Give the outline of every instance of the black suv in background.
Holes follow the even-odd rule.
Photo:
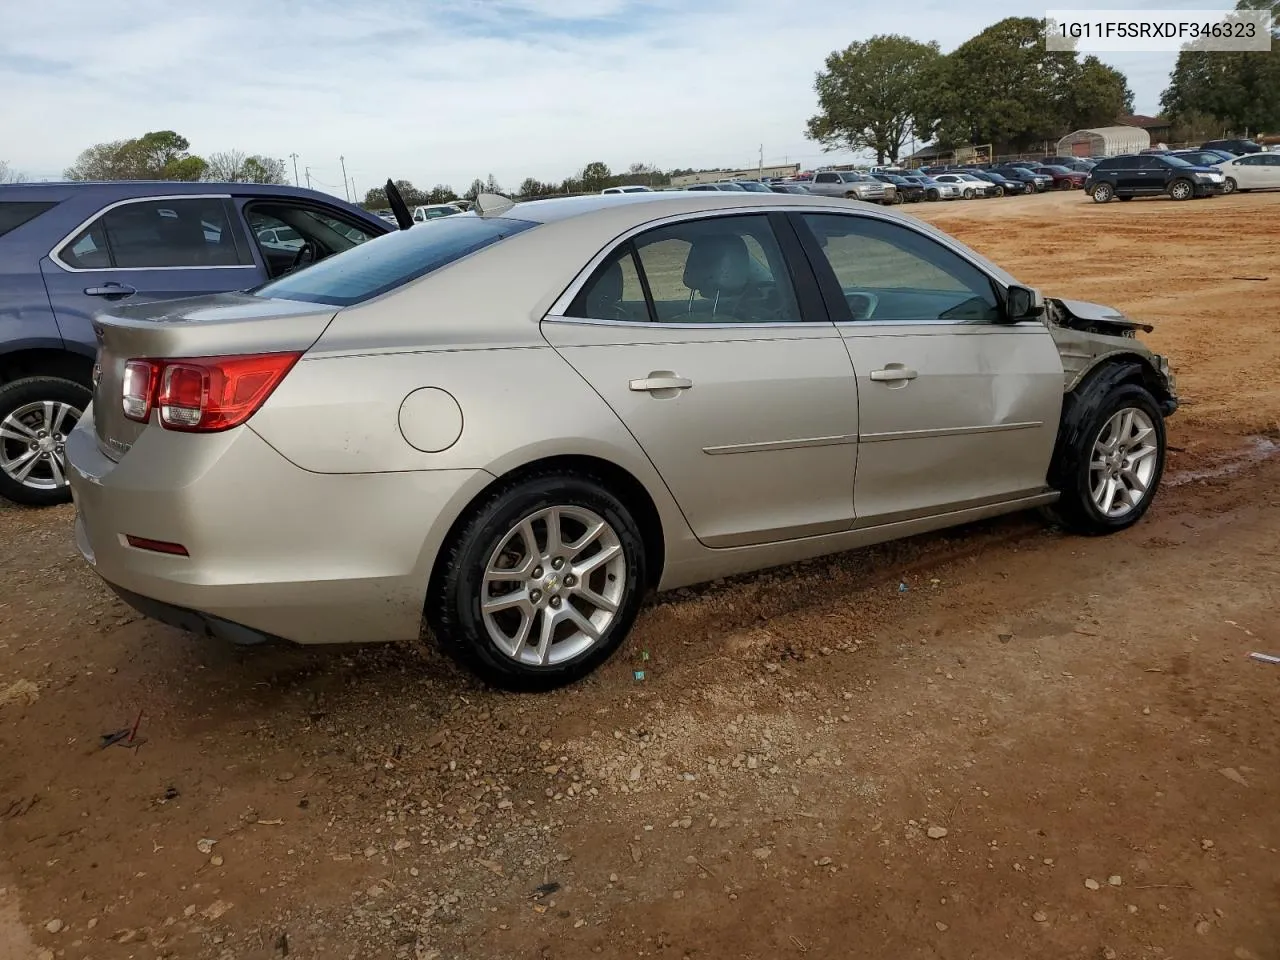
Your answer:
[[[1196,166],[1178,158],[1167,155],[1148,154],[1111,157],[1100,161],[1090,172],[1084,183],[1084,191],[1098,203],[1106,203],[1115,196],[1125,201],[1137,196],[1167,195],[1176,200],[1184,200],[1221,194],[1224,189],[1225,178],[1220,170]]]
[[[1262,146],[1252,140],[1242,139],[1223,139],[1209,141],[1202,144],[1200,150],[1223,150],[1239,156],[1252,153],[1261,152]]]

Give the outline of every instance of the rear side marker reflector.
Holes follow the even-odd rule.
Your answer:
[[[187,548],[181,544],[128,535],[126,535],[126,541],[128,545],[135,548],[159,553],[185,557],[189,556]]]
[[[168,429],[191,432],[214,432],[233,428],[245,422],[258,410],[301,356],[300,352],[169,359],[132,359],[126,364],[122,390],[122,408],[126,418],[140,422],[149,422],[153,410],[157,411],[160,424]]]

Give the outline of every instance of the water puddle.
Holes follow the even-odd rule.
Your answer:
[[[1178,486],[1186,483],[1234,476],[1275,456],[1280,455],[1280,444],[1266,437],[1252,437],[1248,446],[1224,456],[1221,462],[1214,466],[1195,470],[1179,471],[1165,477],[1162,482],[1169,486]]]

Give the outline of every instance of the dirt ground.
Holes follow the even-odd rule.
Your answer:
[[[1280,437],[1280,194],[1094,205],[1077,193],[911,207],[1047,292],[1110,303],[1158,326],[1148,340],[1173,359],[1185,405],[1170,423],[1170,470],[1150,517],[1129,533],[1099,541],[1070,538],[1025,515],[658,598],[617,658],[589,682],[549,696],[512,696],[482,689],[422,647],[359,649],[229,648],[146,622],[112,599],[73,552],[70,508],[36,512],[0,506],[0,960],[39,958],[682,958],[1280,958],[1279,667],[1248,659],[1249,651],[1280,652],[1280,457],[1270,458]],[[100,735],[136,724],[140,744],[99,748]]]

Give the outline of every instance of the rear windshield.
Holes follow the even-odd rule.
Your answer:
[[[55,206],[56,202],[38,201],[0,201],[0,237],[30,221]]]
[[[535,226],[531,221],[462,215],[428,228],[414,228],[392,232],[325,259],[313,265],[260,286],[251,292],[262,297],[298,300],[337,306],[348,306],[370,299],[425,275],[474,252]]]

